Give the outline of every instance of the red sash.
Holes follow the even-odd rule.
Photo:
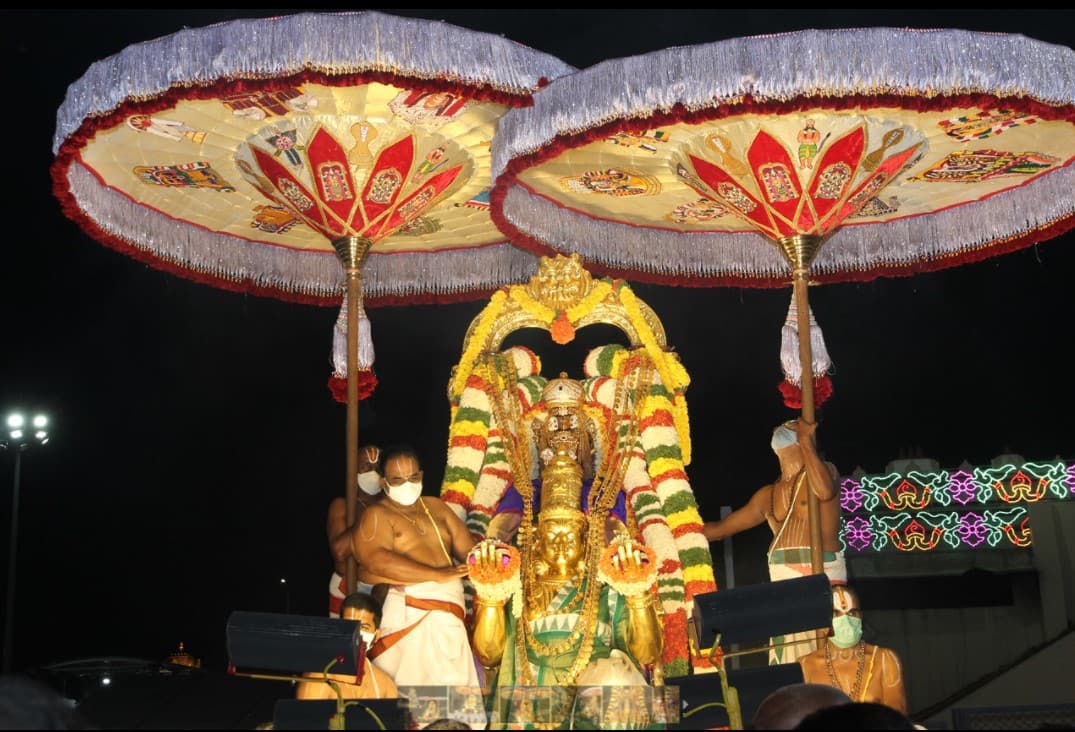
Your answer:
[[[383,636],[372,646],[368,654],[369,658],[373,659],[393,646],[405,637],[433,611],[443,611],[452,614],[462,622],[465,620],[465,612],[463,608],[454,603],[442,600],[417,598],[405,596],[405,604],[410,607],[427,610],[428,612],[410,625]]]

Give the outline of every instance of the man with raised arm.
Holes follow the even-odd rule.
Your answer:
[[[709,542],[720,540],[767,522],[774,535],[767,555],[770,577],[773,581],[802,577],[812,574],[810,526],[807,493],[812,490],[819,500],[824,570],[832,584],[845,584],[847,580],[846,566],[838,539],[840,512],[836,482],[838,476],[836,468],[819,457],[816,446],[816,425],[797,419],[780,425],[773,431],[771,446],[779,461],[780,474],[776,480],[756,491],[746,504],[721,520],[704,522],[703,531]],[[788,663],[815,649],[816,643],[803,643],[774,648],[770,656],[770,663]],[[809,631],[792,636],[773,638],[774,644],[794,640],[805,641],[816,634]]]
[[[347,506],[345,497],[334,498],[329,504],[326,528],[329,547],[334,563],[334,571],[329,584],[329,617],[340,618],[342,603],[346,595],[346,560],[352,557],[352,535],[365,509],[381,499],[383,495],[378,465],[381,449],[375,445],[367,445],[359,449],[357,479],[359,490],[356,496],[355,516],[352,524],[347,524]],[[368,593],[372,591],[372,586],[359,582],[355,591]]]

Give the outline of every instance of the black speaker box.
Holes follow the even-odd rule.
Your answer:
[[[357,675],[360,670],[357,664],[358,659],[364,659],[364,652],[360,656],[361,637],[357,621],[324,617],[243,611],[233,611],[227,622],[226,635],[227,652],[231,664],[239,669],[252,669],[299,674],[309,672],[321,672],[332,659],[340,657],[340,661],[330,669],[331,674]]]
[[[697,634],[698,648],[705,649],[712,647],[720,634],[720,646],[727,649],[730,644],[763,642],[773,636],[828,627],[832,624],[833,603],[830,583],[827,575],[819,574],[804,577],[726,589],[695,596],[693,618]]]

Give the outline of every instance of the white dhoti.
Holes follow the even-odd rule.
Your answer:
[[[337,572],[333,572],[329,584],[329,617],[336,618],[340,618],[341,613],[342,603],[345,598],[345,591],[346,587],[345,578]]]
[[[461,579],[448,582],[423,582],[407,586],[393,585],[384,600],[381,627],[382,636],[371,652],[372,662],[392,677],[398,687],[413,686],[481,686],[464,621],[464,591]]]
[[[811,547],[788,547],[772,550],[768,558],[769,572],[771,581],[776,581],[799,578],[813,574],[811,558]],[[804,631],[798,633],[776,636],[771,639],[772,644],[799,641],[793,645],[770,648],[770,665],[793,662],[817,648],[817,631]],[[824,570],[831,584],[847,584],[847,570],[843,551],[836,552],[823,552]]]

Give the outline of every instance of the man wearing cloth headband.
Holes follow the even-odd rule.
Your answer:
[[[703,528],[707,541],[717,541],[767,522],[774,535],[767,555],[771,581],[790,579],[812,574],[810,533],[807,490],[812,490],[820,502],[822,545],[825,573],[833,584],[846,584],[846,567],[838,539],[840,509],[835,481],[838,475],[834,466],[821,460],[816,449],[816,425],[797,419],[781,424],[773,431],[771,446],[779,461],[781,472],[777,480],[759,489],[746,504],[719,521],[706,521]],[[788,663],[814,650],[817,642],[809,642],[817,634],[810,632],[773,638],[773,643],[800,641],[804,642],[771,649],[770,663]]]
[[[833,611],[832,634],[823,647],[799,659],[806,683],[828,684],[847,693],[854,702],[869,702],[883,704],[907,715],[906,697],[900,661],[893,650],[866,643],[862,640],[862,625],[860,605],[856,594],[847,586],[834,586],[833,591]]]

